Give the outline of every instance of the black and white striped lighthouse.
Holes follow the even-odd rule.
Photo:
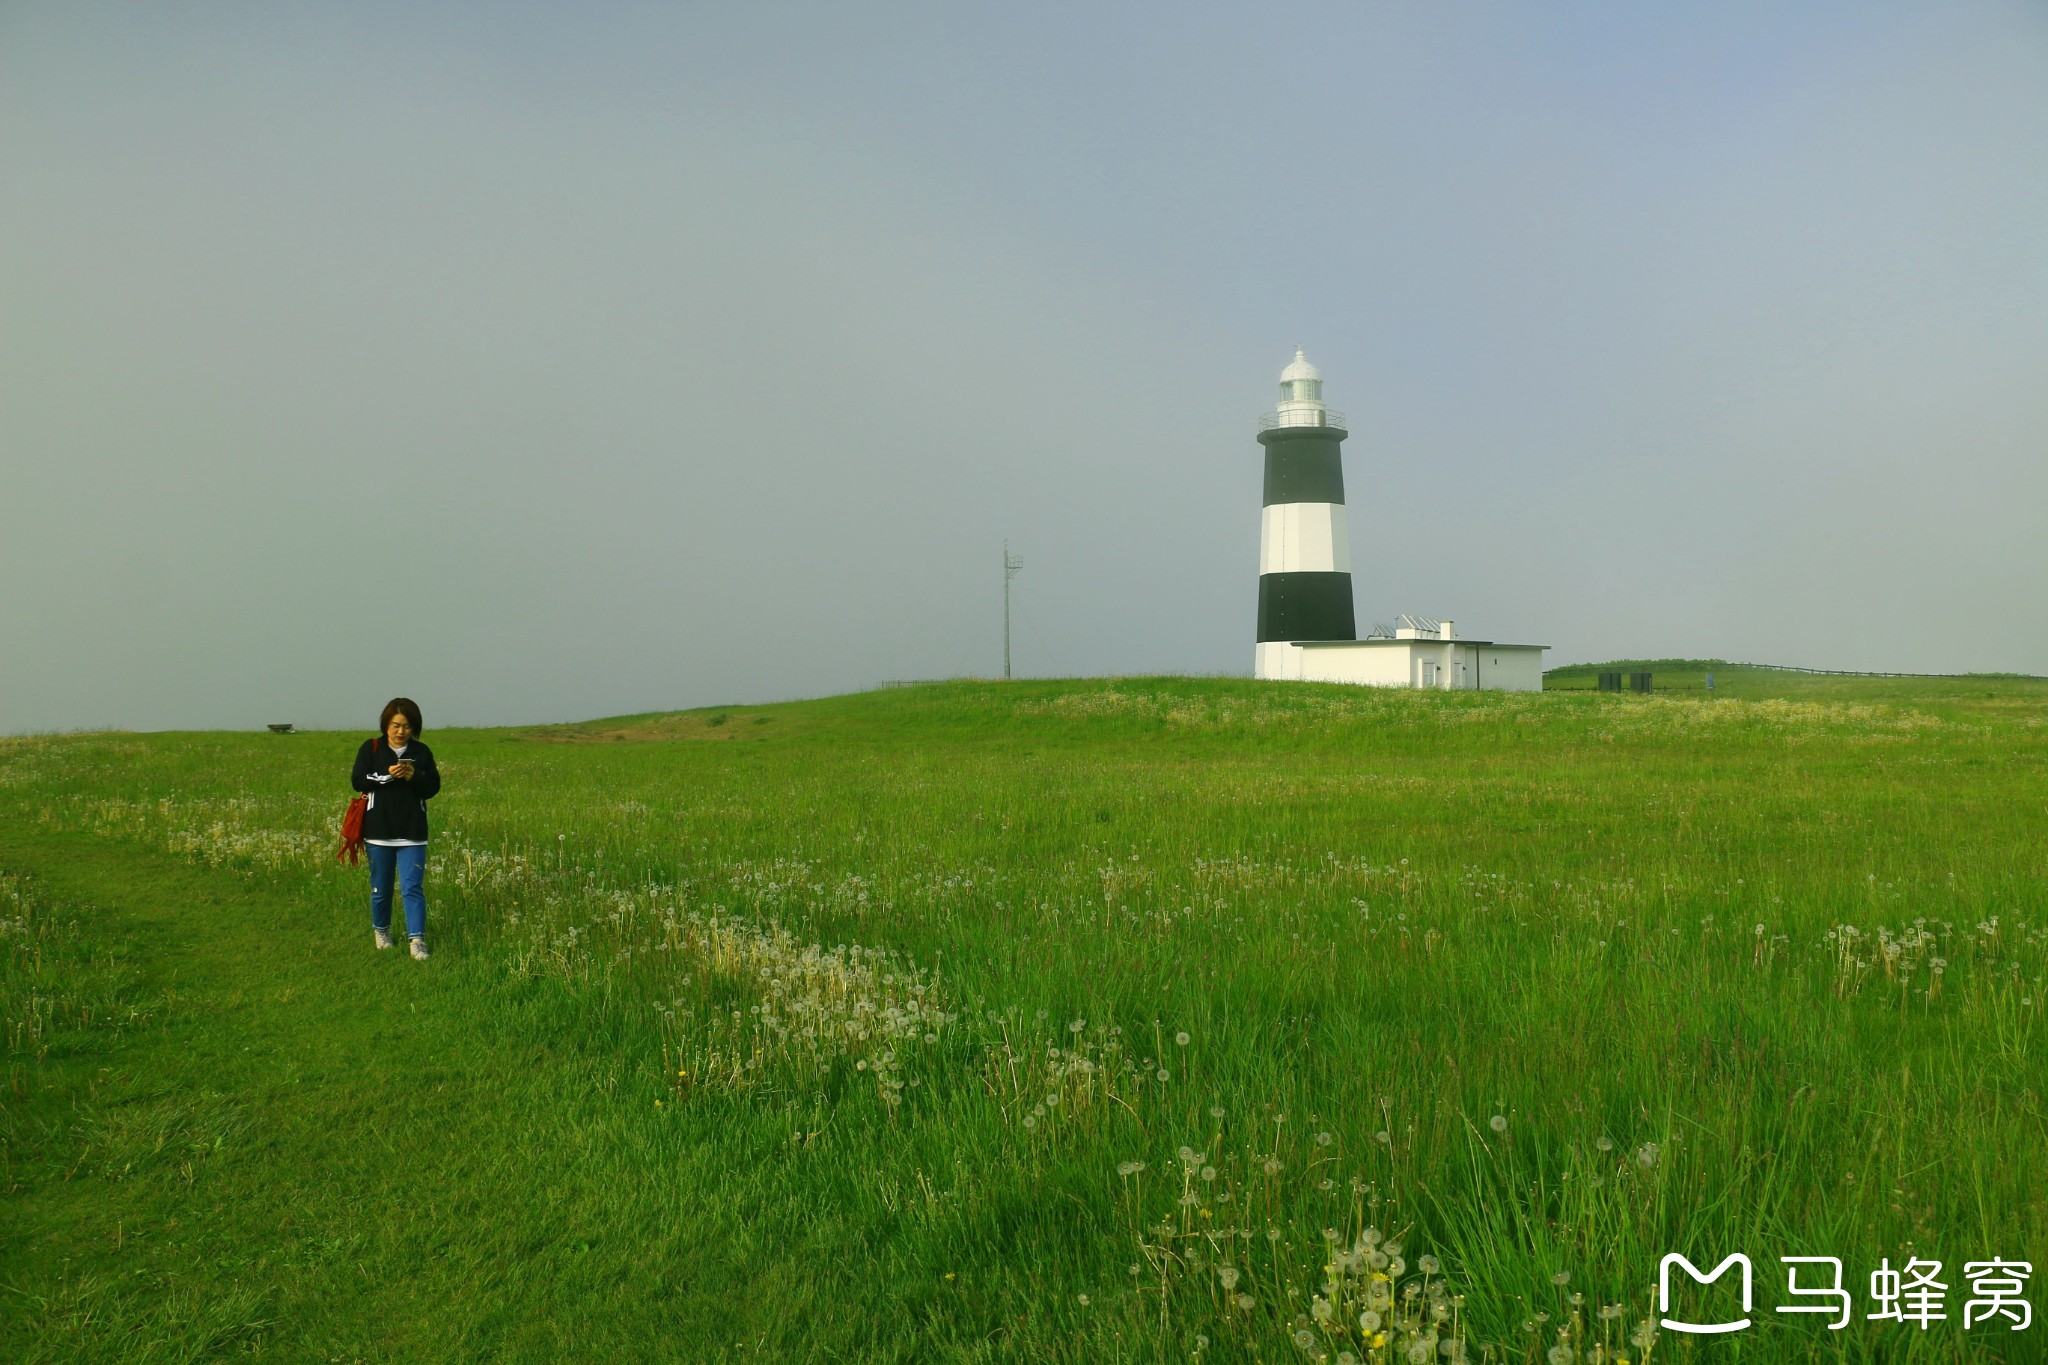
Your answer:
[[[1340,448],[1347,435],[1343,414],[1324,407],[1320,374],[1298,347],[1293,361],[1281,374],[1279,407],[1264,417],[1258,440],[1265,448],[1264,484],[1255,677],[1301,679],[1303,653],[1293,642],[1356,639]]]

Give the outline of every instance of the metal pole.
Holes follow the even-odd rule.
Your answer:
[[[1022,559],[1009,554],[1006,539],[1003,544],[1004,588],[1004,665],[1003,676],[1007,681],[1011,676],[1010,584],[1010,580],[1024,567]]]

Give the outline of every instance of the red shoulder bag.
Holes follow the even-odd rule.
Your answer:
[[[337,861],[343,861],[351,865],[359,863],[364,845],[362,830],[368,799],[365,794],[357,793],[346,809],[341,825],[341,844],[336,853]],[[377,741],[373,739],[373,761],[375,756],[375,745]]]

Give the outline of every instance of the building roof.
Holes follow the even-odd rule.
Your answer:
[[[1549,645],[1506,643],[1457,637],[1447,640],[1431,637],[1416,638],[1378,638],[1358,640],[1300,640],[1287,642],[1301,648],[1342,647],[1371,647],[1450,644],[1497,649],[1549,649]]]

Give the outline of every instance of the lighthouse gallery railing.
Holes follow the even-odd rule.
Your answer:
[[[1327,427],[1348,430],[1344,413],[1334,410],[1325,409],[1318,411],[1283,412],[1269,411],[1260,418],[1260,431],[1286,427]]]

